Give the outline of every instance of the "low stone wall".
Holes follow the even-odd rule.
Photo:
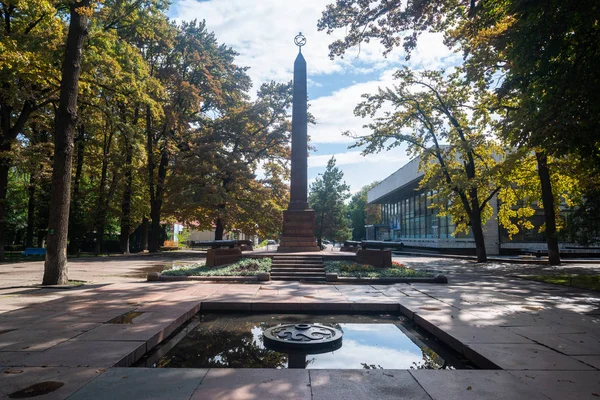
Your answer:
[[[377,268],[391,268],[392,264],[392,252],[385,250],[374,250],[362,249],[357,251],[356,256],[356,262],[360,264],[364,264],[371,265]]]
[[[213,267],[228,264],[234,263],[240,260],[242,256],[242,252],[240,248],[219,248],[215,249],[211,249],[207,250],[206,263],[206,267]]]

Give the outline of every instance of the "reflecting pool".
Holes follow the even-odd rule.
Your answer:
[[[470,368],[467,362],[441,345],[438,341],[415,330],[404,318],[394,315],[310,315],[288,314],[206,314],[199,315],[193,325],[165,346],[146,356],[137,366],[168,368],[288,368],[288,355],[267,349],[263,343],[263,333],[265,329],[279,324],[316,323],[340,329],[343,333],[342,347],[337,350],[322,354],[306,354],[305,369],[456,369]]]

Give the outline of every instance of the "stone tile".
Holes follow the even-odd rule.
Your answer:
[[[308,371],[299,369],[210,369],[208,373],[194,394],[191,399],[196,400],[216,399],[223,400],[286,399],[311,400],[311,388]]]
[[[505,371],[489,370],[411,370],[410,372],[433,400],[512,400],[518,399],[539,400],[547,400],[546,396],[534,389],[521,382],[517,378]]]
[[[96,379],[86,385],[68,399],[72,400],[103,399],[109,400],[118,399],[189,399],[207,373],[207,369],[193,369],[175,368],[171,369],[151,368],[111,368]]]
[[[497,327],[484,327],[464,326],[450,325],[434,332],[436,336],[458,352],[463,352],[465,347],[470,344],[477,343],[502,344],[518,343],[525,344],[532,344],[532,341],[524,337],[510,331],[505,328]]]
[[[19,367],[17,368],[8,368],[0,372],[0,398],[7,398],[9,394],[28,388],[33,385],[45,382],[58,382],[64,385],[55,390],[44,395],[37,396],[34,398],[47,400],[56,399],[64,399],[84,385],[99,376],[104,370],[93,368],[51,368]]]
[[[512,327],[505,328],[515,333],[525,337],[530,338],[536,335],[541,334],[551,334],[553,335],[558,334],[581,333],[586,333],[590,330],[584,327],[578,326],[550,325],[540,325],[536,326]]]
[[[165,330],[170,324],[166,322],[154,324],[149,323],[139,324],[103,324],[92,330],[78,336],[73,340],[92,341],[148,341]]]
[[[39,353],[35,352],[16,352],[0,351],[0,367],[5,367],[22,366],[27,364],[27,360],[33,355]]]
[[[87,366],[94,367],[109,367],[119,364],[119,366],[129,366],[146,353],[146,343],[133,341],[83,341],[69,340],[43,352],[33,354],[25,360],[27,366],[58,366],[81,367]]]
[[[87,307],[83,307],[77,310],[63,314],[53,318],[53,321],[58,322],[80,322],[103,323],[108,321],[121,315],[134,310],[136,306],[126,305],[107,306],[101,305],[91,305]]]
[[[483,368],[492,368],[496,366],[505,370],[590,370],[590,367],[569,356],[564,355],[540,345],[536,344],[480,344],[474,343],[465,348],[465,356],[477,365]]]
[[[553,400],[577,399],[578,400],[597,400],[600,396],[600,371],[510,371],[510,373],[516,376],[528,385],[538,390]]]
[[[590,356],[576,356],[572,357],[582,362],[595,368],[600,370],[600,356],[596,355],[592,355]]]
[[[72,329],[38,330],[29,330],[19,329],[0,335],[0,351],[43,351],[72,338],[82,334],[85,331],[76,328]]]
[[[427,400],[431,399],[407,370],[309,370],[313,397],[314,400],[333,400],[342,399],[365,400],[394,400],[398,399]]]

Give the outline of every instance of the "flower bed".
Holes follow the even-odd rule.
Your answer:
[[[374,278],[397,277],[433,277],[433,274],[420,271],[409,268],[402,264],[397,262],[392,262],[392,268],[377,268],[369,265],[348,261],[326,261],[324,265],[326,273],[334,273],[341,277]]]
[[[164,271],[161,275],[170,276],[254,276],[264,272],[271,272],[271,258],[262,258],[260,259],[243,259],[235,263],[223,266],[215,267],[209,267],[199,264],[182,267]]]

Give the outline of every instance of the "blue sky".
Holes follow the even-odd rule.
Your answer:
[[[317,31],[317,22],[326,5],[334,0],[207,0],[174,0],[168,15],[177,20],[205,19],[208,29],[214,31],[218,41],[232,47],[240,54],[237,59],[238,65],[250,67],[248,72],[256,90],[261,83],[273,80],[283,82],[291,80],[293,73],[293,63],[298,51],[292,40],[300,30],[308,39],[303,51],[308,70],[308,92],[311,113],[316,117],[317,125],[308,127],[311,143],[316,149],[309,157],[309,184],[318,174],[323,172],[328,159],[334,155],[353,193],[375,180],[383,180],[409,160],[405,153],[405,147],[398,147],[391,151],[372,155],[362,156],[359,149],[347,149],[353,142],[351,138],[343,136],[341,132],[350,131],[359,135],[368,133],[362,126],[370,121],[354,117],[353,109],[360,102],[362,93],[373,93],[379,88],[393,85],[392,73],[403,65],[416,69],[435,69],[452,67],[460,62],[460,56],[444,46],[440,34],[425,34],[421,39],[409,62],[405,62],[403,49],[394,50],[386,59],[382,54],[382,48],[374,42],[349,51],[343,59],[330,60],[328,54],[328,43],[343,35],[342,31],[330,35]]]

